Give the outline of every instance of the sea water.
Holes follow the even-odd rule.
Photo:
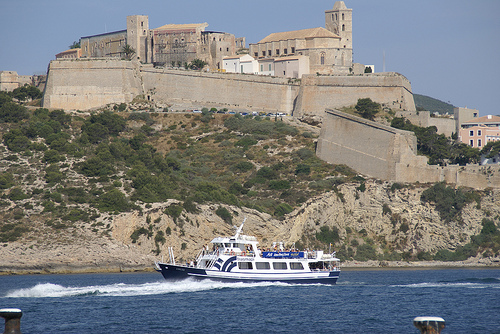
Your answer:
[[[24,334],[37,333],[278,333],[420,333],[412,324],[413,318],[419,316],[435,316],[444,318],[446,326],[442,333],[500,333],[500,269],[479,269],[408,270],[343,270],[336,285],[297,285],[277,283],[228,283],[188,280],[177,282],[166,282],[158,273],[0,276],[0,308],[22,308],[21,330]]]

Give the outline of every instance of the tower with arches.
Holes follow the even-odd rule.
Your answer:
[[[346,7],[344,1],[336,1],[332,10],[325,10],[325,28],[330,31],[340,36],[340,58],[337,62],[337,65],[350,66],[353,60],[352,55],[353,46],[352,41],[352,9]]]

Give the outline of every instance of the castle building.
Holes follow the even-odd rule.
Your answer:
[[[222,61],[224,57],[236,55],[237,50],[245,48],[245,38],[237,38],[232,34],[222,32],[206,31],[208,23],[194,24],[169,24],[153,29],[149,29],[148,16],[144,15],[127,16],[127,29],[113,32],[90,36],[82,37],[80,41],[82,51],[81,58],[98,58],[117,57],[122,59],[125,55],[123,48],[128,44],[135,51],[134,58],[144,63],[150,63],[160,66],[183,66],[196,58],[207,62],[211,70],[217,70],[222,68]]]
[[[260,61],[269,58],[277,60],[282,57],[289,57],[304,56],[308,57],[309,67],[308,73],[331,74],[348,74],[352,69],[353,62],[352,41],[352,9],[348,9],[343,1],[336,1],[333,8],[334,9],[325,11],[325,28],[320,27],[293,31],[274,33],[267,36],[256,44],[250,44],[249,49],[250,55]]]

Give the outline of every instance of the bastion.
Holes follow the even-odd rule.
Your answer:
[[[400,130],[332,109],[327,109],[324,116],[322,127],[317,147],[317,156],[323,160],[335,164],[344,164],[365,175],[383,180],[404,183],[433,183],[442,181],[459,186],[464,186],[477,189],[494,188],[500,188],[500,166],[484,166],[474,165],[460,166],[454,165],[446,166],[428,165],[428,158],[417,154],[417,140],[415,135],[411,132]]]

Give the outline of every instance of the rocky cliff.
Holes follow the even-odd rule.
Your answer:
[[[476,202],[467,205],[458,219],[445,223],[432,205],[421,202],[421,193],[428,187],[418,186],[395,189],[391,185],[374,181],[366,181],[363,192],[357,184],[343,184],[335,190],[309,200],[282,220],[275,219],[271,216],[252,209],[226,206],[235,218],[232,224],[239,225],[243,217],[247,217],[244,229],[245,234],[257,236],[262,246],[269,247],[273,241],[283,241],[286,245],[299,244],[304,247],[312,248],[318,245],[317,238],[326,227],[339,233],[332,247],[348,259],[362,244],[371,245],[380,258],[385,254],[390,261],[392,254],[405,254],[407,260],[415,260],[417,255],[427,252],[433,253],[440,249],[455,249],[468,243],[473,235],[478,235],[482,228],[481,222],[483,218],[500,217],[500,194],[492,191],[483,195],[479,206]],[[46,235],[42,228],[15,242],[4,244],[0,249],[0,269],[4,273],[92,272],[97,271],[151,270],[155,260],[168,260],[167,247],[173,247],[177,262],[188,261],[197,255],[198,250],[216,236],[232,235],[235,228],[215,214],[216,205],[200,205],[198,213],[194,214],[185,212],[175,219],[163,212],[174,200],[137,211],[112,215],[103,215],[91,226],[80,226]],[[498,257],[485,260],[471,262],[475,264],[498,265]],[[136,240],[130,236],[142,228],[147,232],[138,234]],[[111,226],[111,233],[107,235],[105,225]],[[381,265],[378,260],[364,265]],[[164,238],[158,238],[158,231],[162,231]],[[410,265],[408,261],[402,265]]]

